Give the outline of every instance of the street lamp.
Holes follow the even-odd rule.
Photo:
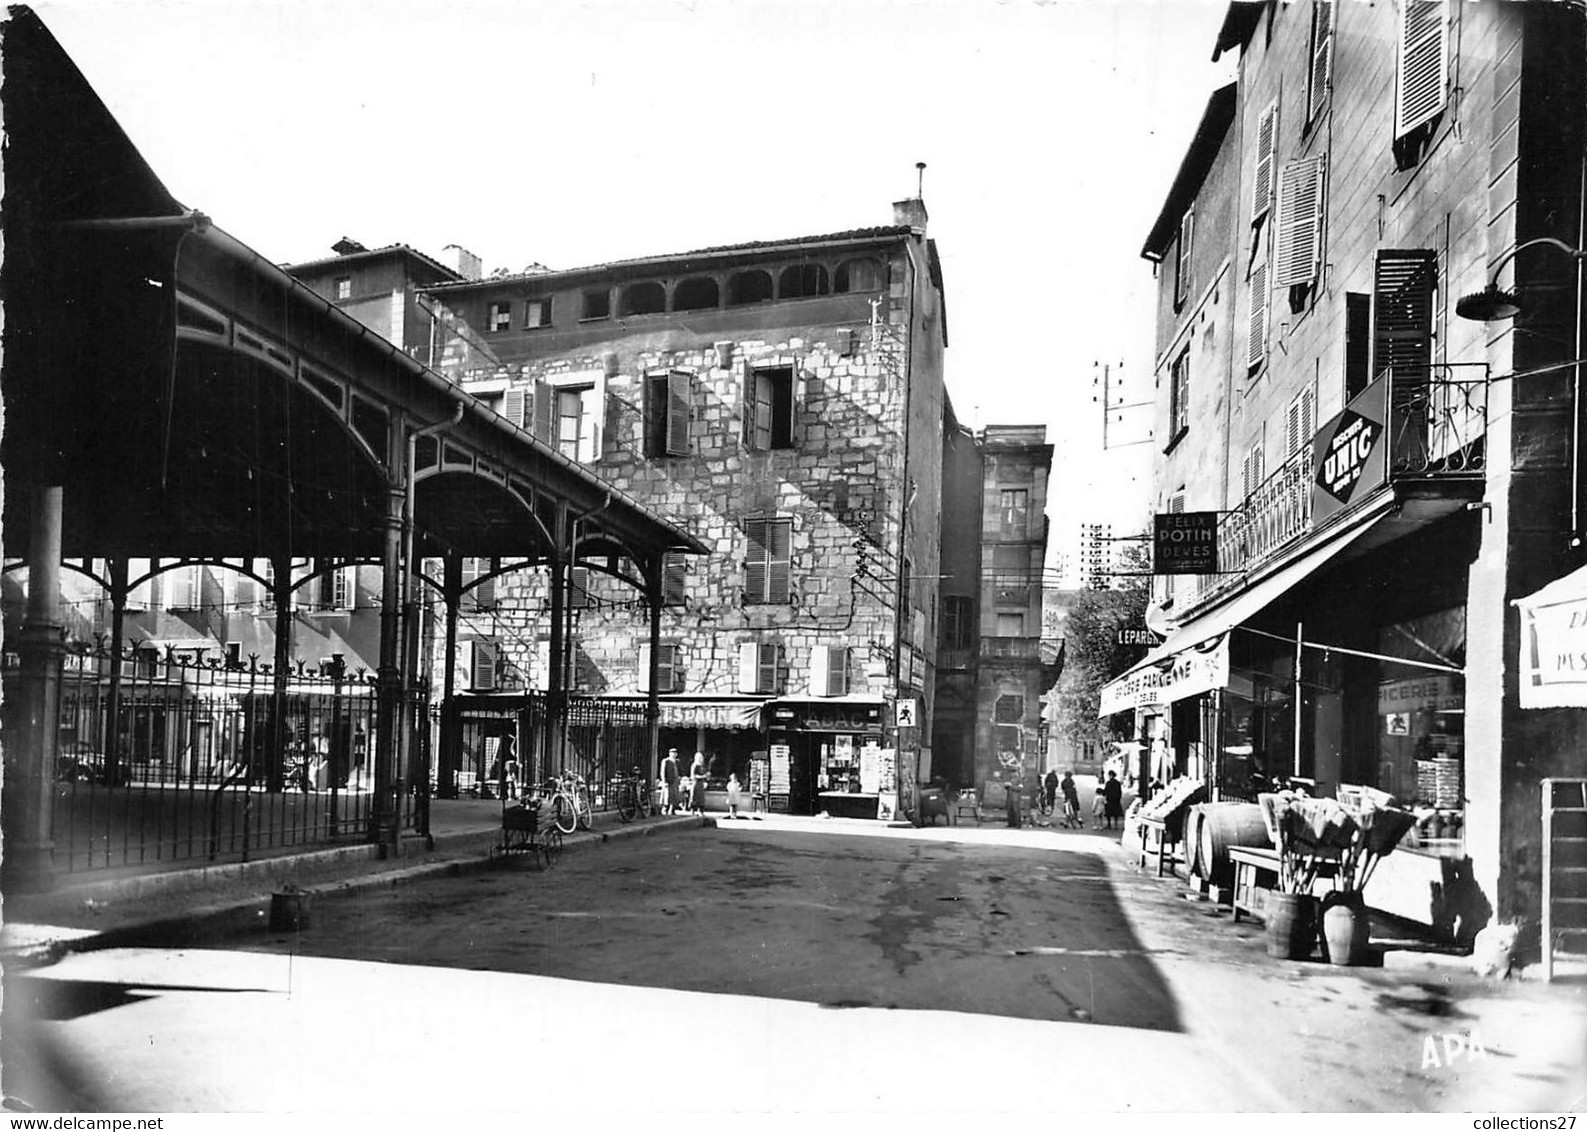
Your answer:
[[[1492,279],[1481,291],[1463,296],[1456,302],[1456,313],[1460,317],[1476,321],[1492,321],[1513,318],[1523,309],[1516,292],[1499,288],[1497,277],[1501,269],[1522,250],[1540,244],[1553,246],[1579,261],[1587,258],[1587,252],[1550,237],[1541,237],[1521,243],[1504,255],[1494,267]]]

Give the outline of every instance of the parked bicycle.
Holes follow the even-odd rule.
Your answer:
[[[592,808],[589,789],[582,777],[571,772],[558,777],[550,778],[526,795],[526,800],[543,804],[549,811],[550,819],[554,827],[564,834],[570,834],[579,828],[592,828]]]
[[[632,821],[637,816],[649,817],[652,811],[653,795],[649,782],[642,775],[640,768],[636,767],[629,774],[620,776],[614,780],[614,790],[616,798],[618,815],[623,822]]]

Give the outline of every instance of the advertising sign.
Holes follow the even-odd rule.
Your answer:
[[[1142,627],[1120,627],[1117,632],[1116,643],[1121,646],[1142,646],[1151,647],[1157,644],[1161,638],[1149,629]]]
[[[1149,666],[1116,679],[1102,689],[1099,715],[1104,717],[1123,711],[1155,704],[1166,704],[1214,689],[1226,687],[1229,680],[1229,641],[1226,633],[1216,647],[1203,651],[1198,648],[1188,648],[1162,664]]]
[[[1217,512],[1181,512],[1161,513],[1154,515],[1154,548],[1153,573],[1167,575],[1190,574],[1211,574],[1217,572]]]
[[[1587,707],[1587,568],[1583,568],[1549,585],[1528,597],[1516,601],[1522,614],[1519,696],[1522,708]]]
[[[1314,525],[1349,506],[1353,499],[1367,496],[1386,479],[1386,403],[1387,377],[1380,377],[1349,402],[1343,411],[1325,423],[1316,435],[1313,448],[1313,479],[1312,504]]]

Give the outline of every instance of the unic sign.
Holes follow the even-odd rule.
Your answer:
[[[1312,520],[1314,525],[1370,494],[1385,481],[1386,409],[1387,378],[1381,376],[1350,401],[1343,411],[1323,424],[1315,436],[1313,450]]]
[[[1155,514],[1154,519],[1154,549],[1153,572],[1157,574],[1209,574],[1217,572],[1217,512],[1176,512]]]

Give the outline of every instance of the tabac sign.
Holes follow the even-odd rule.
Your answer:
[[[1157,574],[1211,574],[1217,572],[1217,512],[1172,512],[1155,514],[1154,519],[1154,547],[1153,572]]]
[[[1119,678],[1101,689],[1099,716],[1105,717],[1119,712],[1150,705],[1171,703],[1191,696],[1227,686],[1229,679],[1229,637],[1225,633],[1216,646],[1203,651],[1199,648],[1185,649],[1159,665],[1152,665]]]
[[[1312,501],[1314,524],[1349,506],[1353,499],[1364,498],[1384,482],[1386,462],[1386,378],[1379,378],[1349,402],[1344,410],[1324,424],[1316,435],[1313,450],[1314,471]]]

